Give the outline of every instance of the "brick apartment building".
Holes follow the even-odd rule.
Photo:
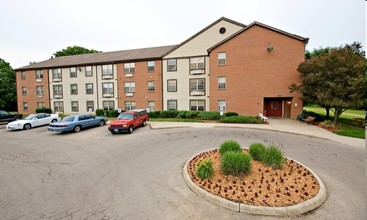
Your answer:
[[[297,66],[304,61],[305,47],[309,39],[256,22],[247,26],[229,19],[222,17],[185,41],[178,45],[110,52],[60,57],[51,59],[16,69],[18,104],[18,112],[25,114],[34,113],[36,108],[49,107],[55,112],[67,114],[93,112],[98,108],[127,110],[135,108],[149,108],[153,111],[162,110],[226,111],[236,112],[243,115],[256,115],[261,112],[268,116],[273,116],[295,118],[302,110],[301,94],[289,92],[289,84],[300,81]]]

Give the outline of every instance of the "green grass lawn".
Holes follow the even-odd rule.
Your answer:
[[[362,126],[358,127],[357,125],[357,121],[355,120],[359,120],[364,119],[365,114],[365,110],[347,110],[341,115],[338,121],[337,127],[337,131],[333,132],[339,135],[352,137],[364,139],[365,137],[365,129],[363,124],[362,122]],[[316,113],[320,115],[320,116],[324,118],[326,114],[326,112],[324,108],[312,106],[305,106],[303,109],[307,111]],[[330,119],[328,120],[333,120],[334,116],[333,112],[331,110],[330,113]]]

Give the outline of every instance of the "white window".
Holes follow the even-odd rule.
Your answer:
[[[107,64],[109,65],[102,65],[102,79],[112,79],[113,77],[113,65],[111,64]]]
[[[42,81],[43,77],[43,71],[41,70],[36,70],[36,81],[39,81],[37,82]]]
[[[153,72],[155,68],[155,61],[148,61],[147,64],[147,68],[148,72]]]
[[[153,81],[148,81],[148,91],[150,92],[154,92],[155,90],[155,82]]]
[[[124,66],[124,73],[127,74],[133,74],[135,71],[135,63],[125,63]]]
[[[190,82],[190,95],[193,96],[201,96],[205,95],[205,79],[201,78],[196,78],[198,79],[190,79],[189,84]]]
[[[26,87],[22,87],[22,95],[25,96],[27,95],[27,88]]]
[[[177,92],[177,80],[175,79],[173,80],[167,80],[167,92]]]
[[[77,76],[77,71],[76,67],[71,67],[70,70],[70,78],[76,78]]]
[[[63,96],[63,89],[62,85],[53,85],[53,97],[56,98],[62,98]]]
[[[167,100],[167,110],[177,110],[177,100]]]
[[[114,84],[112,83],[102,83],[102,96],[105,97],[113,97],[114,95]]]
[[[45,103],[43,102],[37,102],[37,108],[45,108]]]
[[[155,101],[148,101],[148,107],[150,111],[155,111]]]
[[[64,110],[63,106],[63,102],[61,101],[55,101],[54,104],[54,112],[63,112]]]
[[[135,92],[135,82],[125,82],[124,85],[124,90],[126,93]]]
[[[224,100],[219,100],[218,103],[218,111],[221,112],[225,113],[226,111],[226,101]]]
[[[89,112],[94,112],[94,101],[86,101],[86,111]]]
[[[167,60],[167,71],[176,71],[177,69],[177,60],[175,59],[169,59],[171,60]]]
[[[190,111],[205,111],[205,100],[190,100]]]
[[[93,83],[86,83],[86,94],[93,94]]]
[[[106,110],[113,110],[114,108],[114,101],[103,101],[103,109]]]
[[[85,75],[86,77],[90,77],[93,76],[92,67],[93,66],[86,66],[85,69]]]
[[[78,102],[79,101],[72,101],[71,104],[71,108],[72,112],[78,112],[79,111]]]
[[[125,101],[125,109],[126,111],[131,110],[136,108],[136,104],[135,101]]]
[[[54,82],[58,82],[62,80],[62,73],[61,68],[55,68],[57,69],[53,69],[52,72],[52,79]]]
[[[28,102],[23,102],[23,110],[26,111],[28,110]]]
[[[218,77],[218,88],[221,89],[225,89],[226,87],[226,77],[222,76]]]
[[[22,80],[26,80],[26,73],[27,72],[23,71],[21,73],[21,78]]]
[[[205,69],[205,66],[204,57],[196,57],[194,58],[190,58],[190,70],[196,70]]]
[[[222,53],[218,53],[218,65],[225,65],[226,63],[226,53],[224,52],[220,52]]]
[[[71,84],[70,87],[71,95],[77,95],[78,93],[78,85],[76,84]]]
[[[37,98],[42,98],[44,95],[44,87],[42,86],[36,86],[36,92]]]

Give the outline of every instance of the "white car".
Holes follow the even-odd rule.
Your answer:
[[[23,130],[21,129],[27,130],[33,127],[47,125],[54,122],[60,121],[61,119],[58,114],[39,113],[37,114],[32,114],[23,119],[14,121],[7,124],[6,127],[7,130]]]

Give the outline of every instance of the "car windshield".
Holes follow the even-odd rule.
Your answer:
[[[61,120],[64,122],[70,122],[74,121],[75,116],[67,116]]]
[[[123,120],[129,120],[133,118],[133,115],[131,114],[120,114],[118,117],[118,119]]]
[[[37,115],[35,114],[31,114],[29,115],[25,118],[23,119],[27,120],[31,120]]]

